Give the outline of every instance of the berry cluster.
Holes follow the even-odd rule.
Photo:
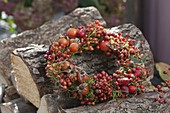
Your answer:
[[[169,92],[167,91],[170,91],[170,80],[169,79],[165,79],[164,82],[164,84],[163,82],[160,86],[160,84],[153,88],[154,93],[155,92],[158,92],[159,95],[154,98],[155,103],[156,102],[163,103],[167,103],[168,101],[168,100],[165,95]],[[164,76],[165,75],[168,75],[169,71],[170,73],[170,68],[169,68],[163,71]],[[170,97],[170,95],[166,96],[169,97]]]
[[[145,90],[142,84],[142,80],[143,82],[147,76],[147,72],[143,63],[141,59],[140,50],[134,46],[136,40],[130,39],[127,33],[124,37],[122,33],[114,34],[105,29],[99,21],[96,21],[92,23],[85,26],[80,26],[77,28],[72,27],[67,30],[66,34],[59,36],[56,42],[54,42],[50,45],[49,50],[44,56],[47,60],[46,72],[46,76],[51,78],[51,79],[56,85],[56,87],[64,91],[73,94],[71,95],[80,100],[82,104],[94,105],[96,103],[118,97],[125,97],[143,92]],[[94,51],[97,49],[103,51],[106,55],[110,57],[111,60],[116,60],[118,69],[112,74],[108,74],[106,69],[101,72],[95,75],[89,75],[83,70],[77,66],[73,60],[73,56],[77,54],[81,54],[85,51]]]
[[[167,103],[168,101],[169,100],[165,98],[165,94],[170,90],[170,81],[168,80],[164,83],[166,83],[165,86],[166,87],[167,85],[168,89],[164,88],[166,89],[163,89],[162,85],[158,85],[152,90],[159,93],[159,96],[156,96],[154,99],[156,103],[158,101],[160,103]],[[168,98],[170,96],[169,94]]]
[[[98,102],[103,101],[110,99],[114,98],[113,97],[113,89],[112,80],[112,76],[110,76],[104,71],[102,71],[102,72],[96,75],[95,74],[88,83],[89,85],[89,90],[87,94],[85,95],[80,95],[79,98],[81,100],[81,104],[84,104],[93,105]]]

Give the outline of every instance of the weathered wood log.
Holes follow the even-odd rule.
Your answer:
[[[46,94],[51,93],[53,92],[52,88],[54,87],[52,83],[51,85],[49,79],[45,77],[45,66],[46,60],[44,59],[44,55],[46,52],[48,48],[48,46],[40,45],[34,45],[24,48],[19,48],[13,51],[13,52],[11,55],[11,61],[13,69],[14,76],[14,80],[18,93],[21,95],[37,107],[39,107],[41,97]],[[59,103],[61,103],[65,101],[64,97],[67,95],[60,95],[60,99],[58,99]],[[79,105],[79,104],[77,101],[71,104],[69,104],[73,107]],[[70,102],[72,102],[75,100],[73,99],[69,99]],[[65,107],[69,107],[66,103],[65,105]],[[68,99],[65,102],[68,103]]]
[[[164,95],[164,99],[165,97],[168,101],[168,103],[164,103],[155,102],[155,97],[159,97],[159,94],[156,92],[148,92],[131,98],[123,99],[112,100],[104,103],[98,104],[94,106],[82,106],[74,108],[68,109],[65,110],[66,113],[170,113],[170,90],[168,93]],[[49,113],[51,112],[46,112]]]
[[[5,90],[5,85],[4,84],[0,84],[0,103],[2,103],[3,98]]]
[[[37,107],[39,107],[40,99],[43,95],[49,93],[49,92],[51,89],[49,80],[44,76],[45,74],[45,66],[46,60],[44,59],[44,55],[49,47],[42,45],[32,45],[32,46],[24,48],[15,49],[11,55],[11,61],[13,69],[14,79],[16,90],[17,88],[18,93],[28,100],[34,105]]]
[[[41,46],[43,45],[35,46],[35,45],[31,47],[21,48],[14,50],[13,54],[11,54],[11,60],[14,74],[15,82],[17,89],[19,93],[20,94],[27,99],[36,106],[39,107],[40,103],[40,98],[45,94],[51,89],[50,86],[48,79],[45,79],[45,72],[44,65],[45,61],[43,57],[48,48],[47,46]],[[93,53],[89,51],[85,51],[81,56],[75,56],[74,60],[77,64],[82,69],[89,74],[94,74],[99,72],[102,70],[108,70],[113,71],[108,73],[113,73],[114,70],[112,66],[112,70],[109,69],[110,65],[114,65],[116,61],[112,60],[111,62],[109,56],[108,58],[101,52],[96,50]],[[126,24],[121,26],[115,27],[110,30],[110,32],[118,32],[129,33],[131,38],[135,38],[137,41],[136,45],[146,57],[147,60],[144,63],[146,64],[147,70],[150,76],[153,75],[153,65],[154,67],[153,57],[148,44],[144,37],[138,28],[137,29],[134,25],[128,24]],[[118,67],[114,66],[116,70],[116,68]],[[147,84],[149,81],[148,79]]]
[[[72,108],[78,106],[80,106],[80,102],[79,101],[72,98],[68,98],[63,96],[63,93],[62,95],[54,96],[56,95],[47,94],[49,95],[44,95],[41,99],[41,103],[39,108],[37,112],[38,113],[59,113],[57,112],[62,113],[64,113],[64,108]]]
[[[95,20],[98,20],[105,24],[105,22],[101,16],[98,10],[94,7],[88,7],[86,8],[78,8],[74,10],[74,11],[67,15],[66,15],[59,19],[54,21],[50,21],[41,26],[40,27],[33,30],[28,30],[21,33],[16,36],[17,37],[2,40],[0,43],[0,83],[4,83],[4,84],[11,85],[11,83],[10,78],[12,77],[13,79],[13,75],[11,74],[11,70],[10,53],[15,49],[21,47],[25,47],[32,43],[35,44],[45,44],[49,45],[49,42],[57,39],[56,38],[56,37],[65,32],[70,26],[71,23],[74,26],[84,25],[91,22]]]
[[[170,91],[165,94],[164,93],[164,98],[168,100],[168,102],[166,103],[162,102],[164,103],[155,102],[155,97],[159,97],[159,94],[161,93],[149,91],[140,95],[135,96],[131,98],[127,98],[121,99],[120,98],[97,104],[98,105],[92,106],[82,106],[66,109],[63,108],[66,101],[63,101],[63,103],[57,102],[58,98],[55,97],[51,95],[47,95],[43,96],[41,100],[41,104],[39,110],[38,109],[37,113],[152,113],[169,113],[170,111]],[[66,103],[69,104],[71,103]]]
[[[17,92],[16,88],[13,86],[8,86],[5,90],[5,96],[3,98],[4,102],[8,102],[15,99],[20,98],[20,97]]]
[[[5,84],[3,85],[7,86],[12,84],[10,80],[10,77],[6,74],[8,69],[7,66],[6,68],[2,62],[0,62],[0,84]]]
[[[21,98],[17,98],[19,99],[16,99],[10,102],[1,104],[0,106],[1,110],[1,113],[36,113],[37,109],[37,108],[30,104],[25,103],[23,99]]]

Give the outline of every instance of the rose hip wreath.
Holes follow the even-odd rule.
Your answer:
[[[147,76],[147,72],[145,68],[144,64],[141,59],[140,50],[135,47],[135,40],[128,37],[130,36],[126,34],[124,37],[122,33],[113,34],[109,32],[105,29],[104,29],[102,25],[98,20],[92,23],[85,26],[80,26],[77,28],[71,27],[67,30],[66,34],[59,36],[56,42],[54,42],[50,45],[49,50],[44,56],[47,60],[46,72],[46,76],[51,78],[51,79],[56,85],[57,89],[61,90],[70,94],[74,97],[80,100],[82,104],[94,105],[96,103],[115,98],[122,98],[138,94],[145,91],[144,87],[141,82],[144,81]],[[97,74],[93,75],[88,75],[86,72],[82,73],[83,70],[74,63],[73,58],[76,54],[81,54],[85,51],[94,51],[96,50],[100,50],[112,59],[115,55],[117,60],[117,64],[120,68],[118,69],[111,75],[107,73],[107,70],[104,70]],[[134,60],[134,58],[139,60]]]

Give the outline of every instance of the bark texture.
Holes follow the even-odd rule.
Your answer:
[[[38,113],[57,113],[62,111],[64,113],[64,109],[66,109],[65,112],[72,113],[111,113],[117,112],[124,113],[122,112],[142,113],[153,112],[157,113],[164,110],[165,113],[169,111],[169,103],[165,104],[153,104],[153,97],[158,94],[151,92],[149,92],[140,96],[135,97],[126,99],[122,99],[114,100],[104,103],[99,104],[95,106],[91,106],[89,107],[85,106],[75,107],[81,105],[73,99],[66,98],[60,94],[55,97],[51,95],[45,95],[51,92],[51,86],[49,81],[45,77],[45,61],[43,57],[49,46],[39,45],[35,45],[29,46],[30,43],[37,44],[41,44],[50,45],[49,40],[52,41],[56,39],[58,35],[62,34],[68,29],[70,24],[74,26],[84,25],[93,21],[98,20],[105,23],[97,9],[93,7],[89,7],[87,8],[79,8],[74,11],[68,15],[64,16],[56,21],[52,21],[48,22],[37,29],[26,31],[18,35],[17,37],[5,40],[0,43],[0,74],[4,79],[6,84],[10,85],[13,83],[17,90],[19,94],[28,100],[34,105],[39,108]],[[111,32],[121,32],[124,34],[128,33],[130,36],[130,38],[135,38],[137,41],[136,46],[140,49],[142,54],[146,57],[146,61],[144,62],[147,68],[148,74],[148,80],[145,82],[148,83],[153,74],[154,66],[154,62],[152,53],[150,50],[149,45],[141,32],[138,28],[131,24],[126,24],[108,29]],[[79,66],[89,74],[94,73],[94,74],[100,72],[102,68],[102,70],[110,70],[110,67],[118,68],[114,64],[115,61],[110,62],[108,58],[102,53],[98,51],[92,52],[84,52],[81,57],[77,55],[74,60]],[[155,106],[158,106],[158,110],[155,109]],[[13,67],[13,73],[10,73]],[[113,69],[108,73],[112,73]],[[11,84],[10,78],[13,82]],[[69,108],[73,106],[75,108]],[[11,54],[12,50],[14,52]],[[42,95],[44,97],[41,99]]]
[[[0,106],[1,110],[1,113],[36,113],[37,109],[37,108],[30,104],[25,103],[25,101],[21,98],[17,98],[19,99],[16,99],[10,102],[1,104]]]
[[[68,109],[65,110],[66,113],[169,113],[170,111],[170,90],[168,93],[163,96],[168,99],[168,103],[162,103],[156,102],[155,103],[154,98],[159,96],[158,93],[154,92],[148,92],[131,98],[123,99],[112,100],[104,103],[98,104],[94,106],[82,106],[74,108]]]
[[[99,12],[96,8],[92,7],[89,7],[85,8],[78,8],[74,10],[74,11],[67,15],[62,17],[59,19],[55,21],[50,21],[41,26],[40,27],[33,30],[31,30],[25,31],[17,35],[16,37],[2,40],[0,43],[0,82],[5,84],[7,85],[11,85],[11,78],[13,78],[12,74],[11,73],[11,69],[10,54],[13,50],[17,48],[26,47],[30,44],[45,44],[49,45],[50,43],[48,42],[55,40],[57,36],[63,33],[69,28],[70,24],[71,24],[74,26],[84,25],[93,21],[98,20],[105,24],[105,22],[101,16]]]
[[[14,78],[14,82],[18,93],[24,97],[37,107],[39,107],[40,99],[44,94],[50,93],[52,85],[50,85],[50,81],[44,76],[45,74],[45,66],[46,60],[44,59],[44,55],[49,47],[42,45],[33,45],[25,48],[19,48],[13,51],[13,52],[11,55],[11,61],[13,69]]]
[[[14,82],[18,91],[18,93],[25,97],[27,99],[33,104],[37,107],[43,108],[42,105],[44,106],[45,105],[41,103],[46,103],[46,106],[49,106],[50,100],[46,99],[42,100],[40,105],[40,98],[44,95],[49,93],[52,92],[52,89],[49,83],[51,83],[45,77],[45,60],[43,57],[45,53],[48,49],[48,46],[42,45],[33,45],[28,47],[15,49],[11,55],[11,59],[13,70],[15,80]],[[95,50],[97,51],[89,52],[91,51],[86,51],[80,56],[81,55],[76,55],[74,59],[73,59],[81,69],[89,74],[93,74],[101,72],[103,70],[108,70],[108,73],[113,73],[115,69],[117,69],[116,65],[115,60],[110,61],[110,58],[103,54],[103,52],[99,51]],[[128,33],[130,34],[130,38],[133,38],[137,40],[136,45],[141,51],[141,52],[146,58],[145,64],[148,72],[149,77],[154,74],[153,73],[154,66],[153,57],[148,44],[141,32],[138,28],[131,24],[127,24],[116,27],[114,27],[110,29],[107,29],[111,32],[119,32]],[[80,105],[78,104],[73,102],[73,98],[69,107],[67,104],[63,104],[62,107],[65,108],[72,107]],[[59,99],[55,101],[60,103],[61,105],[62,101],[66,103],[62,98],[65,96],[61,95],[58,95]],[[150,78],[149,80],[145,83],[149,83]],[[148,87],[147,84],[146,87]]]

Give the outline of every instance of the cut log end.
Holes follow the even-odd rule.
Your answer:
[[[27,99],[37,107],[39,106],[40,100],[40,95],[37,87],[27,66],[19,56],[12,54],[11,55],[11,61],[13,69],[16,87],[17,90],[19,94],[23,96]]]

